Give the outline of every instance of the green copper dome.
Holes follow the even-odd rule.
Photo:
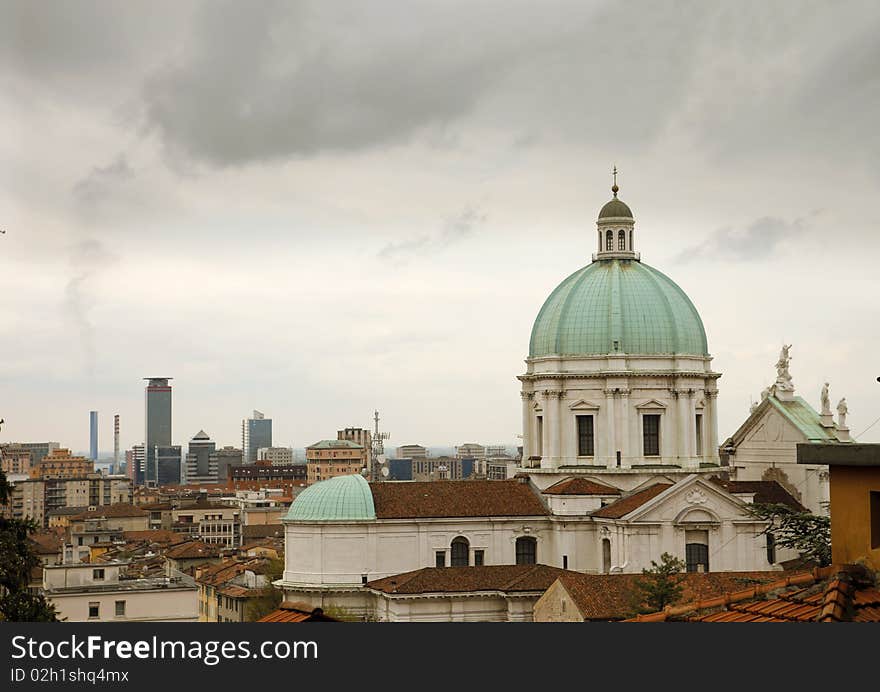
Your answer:
[[[670,279],[660,272],[638,261],[629,259],[602,259],[585,266],[568,277],[551,293],[538,314],[531,335],[529,357],[555,355],[603,355],[617,351],[629,354],[682,354],[708,356],[707,340],[701,318],[686,294]]]
[[[616,196],[604,205],[600,211],[598,219],[616,217],[634,218],[628,205],[619,199]]]
[[[373,497],[368,482],[360,475],[345,475],[314,483],[295,498],[286,516],[287,520],[318,521],[348,521],[376,519]]]

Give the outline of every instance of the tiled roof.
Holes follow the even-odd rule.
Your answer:
[[[369,588],[390,594],[451,593],[486,591],[513,592],[543,592],[558,578],[568,571],[562,569],[538,564],[536,565],[503,565],[433,568],[425,568],[372,581],[367,584]]]
[[[665,621],[669,619],[686,619],[693,622],[836,622],[845,621],[880,622],[880,589],[876,587],[875,576],[862,566],[847,565],[826,567],[738,592],[726,593],[719,598],[697,601],[669,608],[664,611],[636,617],[633,621]],[[775,597],[766,599],[762,597],[775,593]]]
[[[544,494],[553,495],[618,495],[622,492],[614,487],[583,478],[574,477],[565,479],[552,485],[543,491]]]
[[[110,505],[98,506],[93,509],[89,508],[85,511],[71,517],[71,521],[79,521],[88,519],[105,518],[144,517],[148,516],[149,512],[130,504],[120,503]]]
[[[548,511],[527,483],[522,483],[516,480],[498,481],[475,480],[468,482],[444,481],[422,482],[382,482],[369,484],[373,495],[376,515],[379,519],[402,518],[460,517],[523,516],[537,516],[546,515]]]
[[[603,575],[568,572],[559,578],[586,620],[618,620],[630,616],[634,609],[633,594],[637,592],[636,582],[644,577],[639,574],[613,574]],[[710,572],[706,573],[686,573],[681,575],[682,592],[679,602],[686,602],[718,596],[725,593],[779,580],[779,572]]]
[[[159,529],[151,530],[129,531],[123,531],[123,536],[127,541],[136,542],[144,542],[173,545],[174,544],[189,541],[188,537],[180,533],[169,530]]]
[[[798,512],[805,512],[806,508],[781,485],[776,481],[727,481],[712,479],[714,483],[718,484],[731,494],[754,494],[754,504],[783,504]]]
[[[34,544],[36,554],[55,554],[60,552],[62,544],[61,538],[52,530],[47,532],[39,532],[31,534],[29,538]]]
[[[197,540],[189,541],[172,546],[166,550],[165,556],[174,559],[190,559],[218,557],[221,552],[221,546],[217,544],[210,544]]]
[[[600,509],[593,512],[591,516],[605,518],[620,518],[640,507],[672,486],[672,484],[661,483],[657,483],[637,492],[633,493],[618,500]]]
[[[241,527],[243,539],[251,539],[271,537],[283,537],[284,533],[284,527],[280,524],[257,524],[253,525],[245,525]]]
[[[63,507],[52,509],[47,512],[47,516],[67,516],[76,515],[86,511],[89,507],[85,506],[80,507]]]
[[[199,583],[217,587],[226,585],[226,583],[245,571],[249,570],[258,573],[262,573],[268,561],[263,558],[251,558],[243,559],[233,558],[219,563],[198,568],[198,576],[195,580]]]
[[[256,621],[258,622],[286,623],[319,621],[338,622],[335,618],[324,615],[322,608],[313,608],[307,604],[297,603],[283,602],[278,609]]]

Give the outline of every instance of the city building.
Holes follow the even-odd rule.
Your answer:
[[[255,490],[273,488],[282,489],[289,492],[294,488],[298,488],[307,484],[307,464],[305,463],[277,466],[265,461],[250,465],[229,466],[229,472],[227,486],[234,490]]]
[[[141,445],[134,445],[131,450],[126,450],[126,474],[130,479],[134,486],[142,486],[144,480],[146,469],[146,458],[145,447],[142,443]]]
[[[269,462],[271,464],[279,466],[288,466],[293,464],[295,460],[294,453],[292,447],[264,447],[257,450],[257,460]]]
[[[469,478],[473,476],[475,467],[475,460],[470,457],[465,458],[443,456],[439,457],[428,457],[411,459],[412,470],[410,480],[423,481],[446,480],[460,480]]]
[[[48,455],[32,466],[30,474],[33,479],[62,479],[83,478],[95,473],[94,462],[86,457],[72,455],[69,449],[59,448],[50,451]]]
[[[229,478],[229,468],[241,466],[243,462],[243,454],[242,450],[231,446],[225,446],[212,453],[211,464],[216,466],[218,479],[219,482]]]
[[[98,460],[98,411],[90,411],[90,453],[89,457],[93,462]]]
[[[7,475],[30,475],[32,464],[32,456],[30,450],[18,444],[4,444],[0,446],[0,470]]]
[[[722,461],[729,469],[730,478],[741,481],[774,480],[782,485],[812,513],[828,515],[829,487],[829,469],[823,465],[806,465],[797,463],[797,445],[802,443],[850,445],[854,442],[846,425],[846,412],[838,412],[838,422],[833,419],[827,382],[820,395],[821,414],[796,393],[790,378],[781,372],[782,388],[777,381],[762,391],[761,401],[753,406],[748,418],[720,447]]]
[[[367,467],[369,450],[358,444],[347,440],[321,440],[306,448],[307,483],[310,485],[321,480],[362,472]]]
[[[416,444],[409,444],[397,447],[396,452],[396,457],[401,459],[406,458],[413,459],[424,458],[428,455],[428,451],[424,446]]]
[[[241,546],[241,510],[236,506],[208,499],[201,495],[196,501],[183,502],[171,509],[172,527],[174,531],[196,537],[208,544],[216,544],[231,548]]]
[[[129,561],[48,565],[43,567],[43,593],[55,607],[59,618],[69,622],[198,622],[198,589],[191,578],[181,572],[169,577],[127,578],[125,571]]]
[[[204,567],[195,571],[195,580],[199,588],[199,622],[250,622],[250,606],[255,600],[265,597],[270,584],[265,574],[270,560],[260,557],[228,559],[218,564]]]
[[[337,439],[350,441],[363,447],[367,454],[364,461],[369,462],[372,448],[372,434],[370,430],[361,428],[352,427],[342,429],[337,432]],[[369,468],[369,463],[364,464]]]
[[[121,503],[130,503],[132,498],[132,487],[129,479],[122,476],[103,476],[99,474],[92,474],[84,478],[60,478],[42,479],[32,478],[14,482],[10,490],[9,504],[11,517],[17,519],[30,518],[41,527],[46,527],[50,516],[57,510],[65,508],[80,508]]]
[[[486,456],[486,447],[482,445],[474,443],[465,443],[456,447],[455,452],[456,452],[455,456],[459,458],[482,458]]]
[[[60,448],[60,444],[56,442],[17,442],[9,444],[9,446],[25,450],[31,453],[31,466],[35,465],[52,451]]]
[[[642,262],[638,252],[634,218],[630,209],[619,197],[615,180],[612,199],[602,207],[597,222],[597,249],[590,263],[568,276],[548,297],[534,320],[524,374],[520,376],[524,449],[522,467],[542,489],[572,475],[610,476],[621,489],[632,489],[659,473],[678,480],[694,473],[718,473],[716,397],[719,373],[713,371],[702,319],[687,295],[666,275]]]
[[[144,475],[140,482],[149,485],[156,485],[159,480],[157,452],[157,448],[167,448],[172,446],[172,389],[169,383],[170,378],[161,377],[146,378],[148,383],[145,389],[145,452]]]
[[[157,479],[157,484],[160,486],[177,485],[181,483],[182,467],[181,446],[177,445],[171,445],[167,446],[156,446],[154,457],[156,459]]]
[[[591,573],[639,573],[665,552],[686,558],[688,571],[767,571],[781,568],[770,560],[766,537],[762,533],[766,523],[752,515],[745,500],[729,492],[703,474],[692,474],[682,479],[655,477],[634,490],[607,484],[607,476],[593,477],[572,476],[542,492],[525,474],[507,481],[368,483],[358,474],[334,478],[310,486],[295,498],[285,520],[285,572],[277,585],[284,590],[285,598],[321,606],[336,605],[366,615],[374,607],[361,588],[364,583],[428,567],[534,564]]]
[[[218,483],[220,479],[218,474],[217,457],[213,454],[216,450],[216,445],[210,438],[204,430],[200,430],[189,442],[185,465],[184,482],[188,484],[199,484]]]
[[[262,412],[254,410],[251,418],[243,419],[242,424],[242,448],[243,464],[254,464],[257,460],[258,449],[272,447],[272,420],[266,418]]]

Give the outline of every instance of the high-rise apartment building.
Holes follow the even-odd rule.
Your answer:
[[[156,445],[155,454],[157,469],[157,486],[179,485],[181,483],[182,467],[181,446],[177,445]]]
[[[267,448],[272,446],[272,420],[266,418],[260,411],[254,410],[252,418],[242,419],[242,442],[243,464],[254,464],[257,460],[257,453],[260,448]]]
[[[294,455],[292,447],[270,447],[258,449],[257,461],[266,461],[275,466],[286,466],[294,463]]]
[[[133,446],[131,450],[126,450],[126,472],[131,481],[133,486],[143,485],[145,472],[145,446],[142,444]]]
[[[89,456],[92,461],[96,461],[98,458],[98,411],[90,411],[90,454]]]
[[[218,483],[217,457],[213,454],[216,450],[216,443],[212,441],[205,431],[201,430],[189,441],[185,462],[185,484]]]
[[[156,447],[170,447],[172,443],[172,390],[168,380],[173,378],[157,377],[146,378],[148,384],[145,389],[145,470],[143,482],[148,485],[155,485],[158,481],[158,461],[156,454]]]

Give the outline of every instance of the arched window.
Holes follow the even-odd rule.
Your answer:
[[[467,539],[463,537],[456,537],[451,544],[451,566],[469,566],[469,543]]]
[[[536,564],[537,560],[537,540],[533,537],[519,537],[516,541],[516,565]]]
[[[613,231],[609,229],[606,233],[606,251],[613,251]]]
[[[633,232],[631,229],[629,232],[629,249],[630,251],[634,251],[633,240]]]
[[[624,230],[620,230],[618,236],[618,251],[626,251],[626,238]]]

